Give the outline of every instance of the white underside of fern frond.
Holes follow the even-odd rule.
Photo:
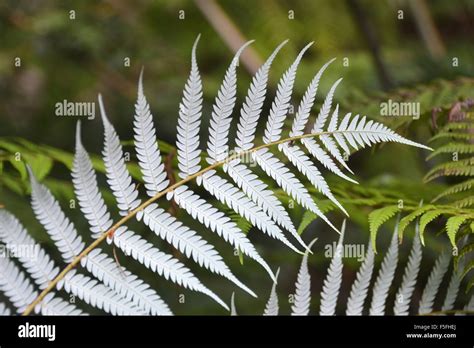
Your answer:
[[[330,316],[335,315],[336,307],[342,281],[342,273],[343,265],[342,261],[343,255],[343,241],[345,230],[345,219],[341,229],[341,233],[337,245],[330,263],[326,277],[323,284],[323,288],[321,293],[320,316]]]
[[[253,225],[273,238],[282,242],[296,252],[301,253],[297,248],[290,243],[281,230],[273,221],[240,190],[225,179],[217,175],[215,171],[211,170],[204,174],[202,178],[202,182],[205,189],[223,203],[248,220]]]
[[[81,264],[92,274],[106,285],[110,287],[123,297],[133,303],[139,308],[143,310],[148,314],[153,315],[173,315],[168,306],[150,286],[129,271],[118,265],[116,261],[105,254],[99,249],[95,249],[89,253],[87,257],[81,260]]]
[[[420,299],[418,314],[424,314],[431,313],[433,309],[434,302],[440,286],[443,280],[444,276],[448,269],[451,259],[451,253],[446,250],[438,257],[432,270],[430,274],[422,294],[421,301]]]
[[[270,295],[265,307],[264,311],[263,316],[277,316],[279,313],[279,308],[278,297],[276,291],[276,281],[273,283]],[[278,269],[276,273],[276,278],[277,280],[280,270],[281,269]]]
[[[336,231],[339,232],[329,220],[324,215],[314,201],[305,187],[285,165],[267,149],[262,149],[252,154],[254,158],[259,165],[270,177],[274,179],[279,186],[289,195],[295,199],[297,203],[308,209],[324,220],[332,228]],[[307,249],[307,247],[298,235],[294,235],[303,246]]]
[[[17,218],[5,210],[1,209],[0,212],[0,239],[8,248],[20,246],[27,247],[35,254],[30,255],[23,253],[18,253],[18,259],[28,271],[28,272],[40,289],[46,288],[49,282],[53,280],[59,272],[59,269],[55,266],[54,262],[44,250],[44,249],[40,247],[21,224]]]
[[[369,314],[380,316],[385,314],[386,300],[392,283],[394,278],[398,260],[398,221],[392,236],[390,245],[386,254],[382,262],[382,265],[372,291],[372,299]]]
[[[136,307],[129,301],[119,295],[114,291],[96,280],[73,270],[66,274],[65,278],[58,283],[58,289],[64,287],[64,289],[90,305],[98,308],[109,314],[116,315],[145,315],[146,313]]]
[[[287,212],[280,201],[268,187],[267,184],[256,175],[245,165],[236,160],[224,166],[224,169],[240,189],[260,208],[274,221],[283,228],[294,234],[297,232]]]
[[[4,303],[0,303],[0,316],[9,316],[11,315],[11,311],[10,308],[7,307]]]
[[[206,268],[212,272],[219,274],[230,280],[238,286],[253,296],[256,296],[254,292],[237,279],[231,272],[213,246],[208,243],[193,231],[183,225],[172,216],[164,211],[155,204],[152,204],[143,211],[143,222],[156,234],[161,238],[176,248],[189,258],[191,258],[202,267]]]
[[[356,278],[352,286],[351,290],[347,304],[346,315],[351,316],[359,316],[363,314],[365,300],[366,300],[370,286],[371,281],[374,267],[374,259],[375,255],[372,247],[369,242],[367,248],[367,252],[361,265],[357,273]]]
[[[394,315],[408,315],[409,313],[411,298],[414,291],[419,271],[422,258],[422,253],[421,242],[419,236],[419,222],[417,222],[415,235],[414,235],[412,248],[410,253],[401,285],[397,293],[394,306]]]
[[[297,277],[295,294],[294,297],[294,301],[291,309],[293,316],[304,316],[309,314],[310,305],[311,299],[311,279],[308,268],[308,256],[309,252],[307,250],[303,257]],[[309,243],[308,247],[311,248],[317,239],[315,239]]]
[[[171,256],[160,251],[144,239],[130,231],[120,228],[115,233],[113,241],[116,246],[123,250],[125,254],[132,257],[153,271],[177,284],[196,291],[206,294],[228,310],[228,306],[216,295],[202,284],[181,262]]]
[[[174,191],[173,197],[179,206],[184,209],[195,219],[209,228],[223,238],[238,250],[244,254],[258,262],[269,274],[273,280],[275,276],[268,265],[258,253],[253,245],[246,236],[232,220],[224,214],[201,198],[197,194],[190,190],[187,186],[183,185]]]

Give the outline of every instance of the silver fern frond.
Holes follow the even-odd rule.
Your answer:
[[[421,242],[419,234],[419,221],[418,221],[415,228],[415,234],[413,238],[413,243],[403,277],[402,283],[397,293],[393,311],[395,315],[408,315],[410,306],[411,298],[414,291],[419,271],[422,258],[422,253]]]
[[[273,284],[269,298],[266,304],[265,309],[263,315],[266,316],[274,316],[278,315],[279,311],[278,297],[276,292],[276,288],[278,276],[280,271],[280,268],[277,269],[275,280]]]
[[[158,236],[199,266],[225,278],[252,296],[257,295],[234,275],[214,246],[180,220],[160,207],[159,198],[172,199],[196,221],[222,238],[238,251],[259,263],[276,283],[276,278],[269,265],[260,255],[250,239],[227,214],[200,195],[190,184],[194,180],[221,203],[264,233],[299,253],[308,252],[309,247],[297,231],[283,203],[246,160],[250,159],[281,188],[284,194],[318,216],[334,230],[340,232],[324,214],[323,210],[297,174],[302,173],[316,189],[347,215],[346,210],[332,192],[320,169],[320,165],[344,179],[354,182],[343,170],[352,173],[344,158],[354,150],[377,143],[390,141],[428,149],[395,133],[383,125],[348,113],[338,125],[339,105],[332,109],[336,89],[342,79],[334,83],[325,97],[310,134],[304,134],[314,103],[321,77],[333,60],[325,64],[314,76],[300,103],[288,138],[282,137],[296,79],[297,69],[312,43],[305,46],[281,77],[271,104],[260,146],[256,144],[256,129],[262,115],[272,63],[287,41],[280,44],[253,77],[238,119],[234,153],[230,154],[230,133],[237,93],[237,68],[240,55],[252,41],[247,42],[235,54],[219,88],[212,107],[206,157],[201,155],[200,141],[203,110],[203,88],[197,60],[198,35],[192,49],[190,70],[179,106],[176,143],[179,181],[170,185],[171,173],[167,173],[162,159],[151,109],[144,92],[142,71],[139,79],[133,121],[135,150],[148,199],[142,199],[129,171],[119,137],[107,114],[100,94],[98,100],[104,130],[103,155],[106,178],[122,219],[115,223],[100,192],[96,175],[90,157],[81,142],[79,122],[76,133],[76,146],[72,171],[74,190],[82,213],[89,224],[92,238],[97,240],[91,249],[85,247],[84,242],[47,188],[31,176],[32,186],[32,204],[36,215],[59,250],[63,259],[73,267],[81,264],[94,278],[78,273],[56,276],[48,263],[43,270],[31,270],[32,277],[44,288],[47,280],[64,287],[89,303],[112,314],[171,314],[171,310],[156,292],[100,249],[92,250],[105,240],[149,269],[174,283],[207,295],[227,309],[227,305],[217,295],[202,284],[185,265],[124,225],[134,217]],[[334,313],[343,261],[333,259],[325,289],[322,313]],[[304,290],[301,294],[301,306],[295,304],[295,312],[306,312]],[[56,301],[54,305],[61,309],[62,304]],[[203,168],[204,158],[210,165]],[[276,312],[273,304],[268,312]],[[295,240],[304,251],[294,245]],[[51,273],[37,275],[46,270]],[[269,149],[278,146],[278,151]],[[217,169],[222,166],[224,173]]]
[[[323,284],[323,288],[321,294],[320,315],[330,316],[331,315],[335,315],[336,307],[342,281],[342,273],[343,265],[342,261],[343,255],[343,244],[346,222],[344,219],[341,229],[341,233],[336,248],[333,252],[333,256],[330,263],[326,277]]]
[[[398,233],[399,219],[398,217],[396,224],[387,253],[383,259],[381,268],[379,271],[372,293],[372,300],[369,313],[371,315],[385,315],[386,300],[392,283],[393,282],[398,261]]]
[[[308,268],[308,256],[309,252],[306,251],[301,263],[300,269],[297,276],[296,287],[292,309],[292,315],[297,316],[308,315],[310,307],[311,295],[311,279]],[[312,249],[311,248],[317,240],[316,238],[308,244],[308,248]]]
[[[438,258],[428,278],[428,280],[422,294],[421,301],[420,299],[418,314],[424,314],[432,312],[435,299],[442,281],[448,269],[451,259],[451,255],[449,251],[445,250]]]
[[[346,315],[354,316],[363,314],[364,304],[368,294],[374,268],[374,259],[375,255],[373,249],[369,243],[367,246],[367,251],[365,255],[364,259],[356,275],[356,278],[351,288],[350,295],[347,304]]]

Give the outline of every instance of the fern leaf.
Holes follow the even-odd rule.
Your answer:
[[[0,288],[17,310],[18,313],[22,313],[26,308],[38,295],[38,293],[24,272],[11,260],[7,257],[0,257]],[[54,296],[54,293],[48,293],[43,302],[35,307],[35,312],[44,315],[58,315],[62,316],[69,315],[81,315],[84,313],[73,305],[68,303],[61,299]],[[9,308],[0,309],[0,315],[10,315]],[[24,266],[28,266],[24,260],[20,260]],[[41,283],[35,279],[36,284]],[[31,268],[29,266],[28,272]]]
[[[290,243],[275,223],[260,209],[243,193],[234,186],[219,176],[215,175],[215,171],[211,170],[203,175],[203,179],[202,179],[204,188],[224,204],[225,204],[244,217],[263,232],[276,239],[279,240],[296,252],[301,253],[297,248]]]
[[[356,278],[352,286],[349,298],[347,304],[346,315],[355,316],[361,316],[364,308],[364,303],[367,297],[372,276],[374,267],[374,256],[375,256],[373,248],[371,247],[371,243],[369,243],[367,251],[363,261],[357,273]]]
[[[335,252],[331,260],[326,277],[323,284],[323,288],[321,294],[320,315],[330,316],[335,315],[336,306],[342,281],[342,273],[343,265],[342,260],[343,254],[343,241],[345,230],[345,219],[341,228],[341,232]]]
[[[359,119],[359,115],[354,116],[351,120],[351,114],[346,114],[346,115],[337,129],[337,133],[342,134],[353,148],[358,151],[359,147],[369,146],[381,142],[395,142],[420,148],[428,150],[432,150],[431,148],[407,139],[399,135],[381,123],[375,122],[371,120],[367,122],[365,116]]]
[[[313,156],[326,168],[335,174],[346,180],[355,184],[359,183],[358,182],[349,177],[340,170],[329,155],[328,155],[314,139],[310,138],[305,138],[300,140],[306,147],[312,156]],[[333,133],[336,134],[338,133]]]
[[[296,75],[297,68],[301,60],[303,55],[306,51],[313,43],[311,42],[302,49],[292,64],[283,75],[278,84],[276,95],[272,104],[269,116],[266,124],[266,128],[264,133],[263,140],[266,144],[276,141],[280,139],[283,125],[288,110]]]
[[[311,299],[311,279],[308,268],[308,251],[306,251],[301,263],[300,269],[297,277],[296,288],[293,305],[292,306],[292,315],[296,316],[298,315],[303,316],[309,314],[310,303]],[[309,243],[308,247],[311,249],[317,239],[315,239]]]
[[[287,39],[277,47],[263,65],[259,69],[256,73],[253,78],[243,105],[240,112],[240,117],[237,131],[236,146],[237,151],[247,150],[253,147],[253,143],[255,136],[256,129],[265,98],[267,86],[269,71],[274,59],[280,50],[288,41]]]
[[[181,103],[180,102],[177,132],[178,165],[180,170],[179,177],[184,178],[193,174],[199,171],[200,167],[199,132],[199,128],[202,109],[202,85],[196,60],[196,50],[199,39],[199,35],[193,46],[191,62],[191,71],[185,86]]]
[[[474,205],[474,196],[470,196],[465,198],[464,199],[458,200],[452,203],[455,207],[462,208],[466,208],[471,206]]]
[[[383,260],[382,265],[373,288],[371,305],[369,315],[385,315],[385,304],[389,290],[393,281],[398,260],[398,235],[397,231],[399,224],[398,220],[394,231],[389,248]]]
[[[279,312],[278,295],[277,297],[276,290],[276,285],[277,285],[276,281],[274,281],[268,301],[267,301],[263,315],[266,316],[277,316]],[[275,277],[277,280],[280,271],[279,267],[278,269]]]
[[[278,147],[281,149],[281,150],[290,161],[301,173],[307,177],[311,184],[315,187],[324,195],[328,198],[340,209],[348,216],[348,213],[334,196],[330,190],[328,185],[318,168],[314,165],[309,157],[297,146],[291,146],[285,143]]]
[[[79,316],[79,315],[83,316],[88,315],[70,303],[58,297],[54,297],[54,293],[48,293],[45,297],[40,305],[42,315],[51,316]]]
[[[200,266],[208,269],[212,272],[222,275],[251,295],[256,297],[255,293],[242,283],[234,276],[215,249],[193,231],[183,225],[173,217],[164,211],[155,204],[151,204],[144,210],[143,219],[144,223],[157,235],[175,247],[188,257],[192,257]]]
[[[28,271],[31,276],[40,289],[46,288],[50,281],[54,279],[59,272],[59,269],[55,266],[53,261],[28,233],[21,223],[15,216],[3,209],[0,212],[0,239],[6,244],[7,248],[19,246],[29,246],[34,255],[30,255],[23,253],[19,253],[18,257],[20,261]]]
[[[426,212],[431,210],[435,208],[433,205],[429,204],[429,205],[422,206],[417,208],[409,214],[405,216],[400,220],[398,228],[398,233],[400,241],[400,243],[403,239],[403,233],[410,223],[420,216]]]
[[[342,80],[342,78],[340,78],[332,85],[327,95],[326,96],[318,115],[315,123],[312,130],[312,133],[318,133],[323,131],[330,111],[331,109],[333,97],[336,89],[339,84]]]
[[[303,213],[303,215],[299,226],[298,227],[297,233],[300,234],[302,234],[311,223],[317,219],[317,215],[310,211],[306,210]]]
[[[207,145],[208,160],[209,165],[222,160],[226,157],[228,149],[228,137],[230,125],[232,120],[231,115],[235,105],[236,98],[237,82],[236,71],[240,55],[247,46],[254,41],[249,41],[238,50],[225,74],[224,79],[220,87],[214,103],[209,130],[209,139]]]
[[[254,153],[253,154],[254,158],[262,169],[272,178],[276,181],[279,186],[302,206],[310,210],[320,217],[332,228],[336,231],[339,231],[334,226],[324,215],[315,203],[307,190],[304,186],[284,164],[270,152],[266,149],[261,149]],[[299,240],[300,243],[307,249],[303,242]]]
[[[373,248],[376,253],[376,239],[379,227],[383,224],[397,213],[399,209],[397,205],[393,205],[377,209],[371,212],[368,217],[372,248]]]
[[[295,117],[290,134],[291,137],[296,136],[302,135],[310,114],[312,107],[313,107],[320,80],[322,75],[327,68],[335,59],[335,57],[323,65],[314,77],[308,86],[302,99],[300,103]]]
[[[459,270],[454,269],[451,276],[443,304],[441,310],[444,311],[449,311],[454,309],[454,307],[461,283],[462,279],[460,276]]]
[[[258,253],[255,248],[242,231],[226,216],[189,189],[187,186],[184,185],[174,191],[174,198],[178,205],[183,208],[195,219],[197,219],[208,228],[215,232],[225,240],[235,247],[235,248],[256,261],[268,272],[270,276],[274,279],[274,275],[267,263],[262,258]]]
[[[230,312],[231,316],[236,316],[238,315],[235,305],[235,294],[233,291],[231,298],[231,307]]]
[[[456,235],[462,224],[467,220],[468,220],[468,216],[462,215],[458,216],[453,216],[448,219],[446,225],[447,234],[451,243],[453,247],[456,247]]]
[[[111,289],[100,283],[96,280],[79,273],[74,270],[66,274],[65,278],[58,284],[59,288],[63,286],[66,291],[71,293],[88,304],[89,304],[113,315],[143,315],[145,313],[120,296]]]
[[[420,222],[417,222],[415,230],[415,235],[413,239],[413,243],[403,277],[401,285],[397,293],[394,308],[394,315],[408,315],[409,311],[411,298],[413,294],[418,276],[422,257],[422,252],[420,238],[419,239],[420,231]]]
[[[134,303],[139,308],[143,310],[148,314],[153,315],[173,315],[168,306],[155,291],[138,277],[124,268],[117,265],[116,261],[105,254],[99,249],[95,249],[89,253],[86,259],[81,264],[92,274],[106,285],[113,289],[124,298]]]
[[[228,164],[224,169],[229,175],[239,188],[243,190],[246,195],[274,221],[283,228],[294,234],[295,232],[295,228],[287,212],[273,192],[268,188],[267,184],[256,175],[251,172],[246,166],[235,161]]]
[[[474,144],[458,143],[452,142],[437,148],[427,157],[427,161],[441,154],[451,154],[455,152],[456,152],[460,154],[473,154],[474,152]]]
[[[92,168],[91,161],[80,140],[80,126],[78,126],[76,140],[76,153],[73,170],[74,184],[78,183],[77,188],[80,206],[92,227],[101,227],[111,224],[106,206],[98,190],[96,175]],[[216,252],[208,249],[207,244],[193,232],[188,230],[187,237],[193,238],[188,243],[182,232],[184,228],[180,228],[173,229],[173,227],[180,227],[180,223],[171,224],[173,219],[167,219],[170,223],[165,229],[161,229],[165,240],[173,239],[172,244],[189,256],[191,249],[200,256],[200,266],[204,263],[206,267],[213,262],[216,262]],[[158,230],[158,223],[162,223],[160,211],[155,210],[156,204],[144,212],[144,222],[154,231]],[[142,255],[142,251],[138,250],[133,256],[144,260],[150,254],[162,256],[162,261],[165,257],[158,250],[150,247],[147,251],[148,255]],[[174,275],[166,273],[161,267],[167,267],[155,262],[153,270],[161,274],[165,274],[172,279],[178,279],[179,275]],[[95,206],[98,208],[100,218],[91,213],[92,218],[89,218],[87,213]],[[114,234],[113,242],[117,244],[117,233]],[[119,243],[119,249],[128,245]],[[132,232],[130,232],[125,235],[131,239]],[[83,185],[84,183],[88,183],[87,191]],[[149,263],[145,263],[145,266],[153,267]],[[134,235],[137,240],[141,239],[138,235]],[[93,195],[88,195],[87,192],[93,193]],[[205,263],[206,258],[211,258]],[[192,281],[198,282],[197,279]]]
[[[114,128],[110,123],[107,117],[101,95],[98,97],[101,115],[104,126],[104,147],[103,151],[104,163],[106,168],[107,180],[117,201],[121,216],[126,216],[129,212],[133,210],[140,204],[140,200],[138,198],[138,191],[136,190],[131,177],[127,169],[123,155],[123,150],[116,132]]]
[[[323,133],[320,137],[321,142],[322,142],[325,147],[329,152],[337,161],[340,164],[347,170],[351,173],[354,174],[353,172],[348,166],[337,146],[336,143],[332,137],[328,135],[324,134]],[[334,111],[332,119],[336,119],[337,121],[337,116],[339,108],[339,105],[336,105],[336,107]],[[329,128],[328,131],[330,131]]]
[[[155,248],[143,238],[123,228],[119,228],[114,235],[114,244],[125,252],[125,254],[130,255],[135,259],[146,266],[153,271],[177,284],[185,287],[205,294],[213,299],[222,306],[228,310],[228,306],[216,295],[211,291],[202,285],[196,277],[183,264],[173,257],[162,252]]]
[[[7,307],[4,303],[0,303],[0,316],[9,316],[11,315],[11,311],[10,308]]]
[[[99,192],[97,178],[89,156],[82,144],[81,139],[81,126],[79,121],[76,126],[76,147],[73,164],[72,172],[73,184],[75,193],[78,200],[81,211],[84,215],[89,223],[93,238],[96,239],[108,230],[112,225],[112,220],[102,197]]]
[[[83,249],[85,245],[78,235],[73,225],[65,215],[58,203],[46,187],[38,183],[29,167],[30,178],[32,193],[32,206],[37,218],[45,228],[50,236],[53,240],[62,254],[63,258],[66,262],[71,262]]]
[[[444,251],[438,258],[430,274],[427,282],[423,291],[419,306],[419,314],[425,314],[433,312],[433,307],[434,301],[444,276],[448,269],[451,258],[451,254],[447,251]]]
[[[423,179],[424,182],[428,182],[432,181],[437,178],[443,176],[474,176],[474,157],[469,158],[456,161],[452,161],[441,164],[434,167],[427,173]]]
[[[420,223],[419,221],[420,229],[420,234],[419,234],[421,242],[423,246],[425,245],[424,234],[425,229],[427,225],[443,213],[443,211],[442,210],[438,210],[434,209],[436,210],[431,210],[423,214],[420,218]]]
[[[151,113],[150,108],[143,91],[143,70],[139,80],[137,101],[135,105],[134,128],[134,143],[138,161],[147,193],[150,197],[163,190],[168,186],[169,182],[162,161],[156,137],[156,131],[153,122],[153,117]]]
[[[17,310],[18,313],[22,313],[26,308],[38,295],[30,281],[20,269],[16,266],[14,262],[5,257],[0,257],[0,289],[14,306]]]

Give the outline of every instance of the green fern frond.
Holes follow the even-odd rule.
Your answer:
[[[452,204],[455,206],[461,208],[466,208],[471,206],[474,205],[474,196],[469,196],[469,197],[459,200],[456,201]]]
[[[426,183],[431,181],[439,177],[444,176],[474,176],[474,157],[469,158],[456,161],[447,162],[436,166],[429,171],[425,176],[423,180]]]
[[[427,225],[442,214],[443,214],[443,210],[430,210],[422,215],[420,218],[420,232],[419,236],[422,244],[423,246],[425,245],[424,234],[425,229]]]
[[[474,144],[468,144],[456,142],[452,142],[438,148],[431,153],[427,158],[427,160],[429,160],[441,154],[452,153],[456,152],[462,154],[470,154],[474,153]]]
[[[468,216],[464,216],[460,215],[462,216],[456,216],[450,217],[447,221],[446,226],[447,234],[450,240],[453,247],[456,247],[456,235],[459,229],[463,223],[467,220],[468,220]]]
[[[398,230],[398,235],[400,242],[403,240],[403,235],[404,231],[410,223],[420,216],[426,212],[435,208],[435,206],[430,204],[430,205],[423,206],[416,209],[401,219],[400,222]]]
[[[298,234],[300,234],[301,235],[306,228],[317,218],[317,215],[310,211],[306,210],[303,214],[303,216],[297,230]]]
[[[452,138],[450,139],[467,140],[474,139],[474,133],[460,132],[444,132],[444,131],[437,134],[429,140],[432,142],[439,139]]]
[[[397,205],[391,205],[393,206],[388,206],[375,210],[370,213],[368,218],[369,224],[370,236],[373,250],[376,252],[376,238],[378,230],[380,226],[392,217],[398,212],[401,211]]]
[[[450,195],[462,192],[469,190],[474,187],[474,179],[470,179],[470,180],[465,181],[450,187],[450,188],[444,191],[437,196],[431,202],[435,202],[442,198],[447,196]]]

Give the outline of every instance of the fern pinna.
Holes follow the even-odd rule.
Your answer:
[[[111,314],[171,314],[171,309],[150,286],[97,247],[105,240],[158,275],[185,288],[205,294],[227,309],[228,305],[214,292],[205,286],[182,261],[162,250],[124,225],[133,218],[142,222],[161,239],[203,268],[225,278],[252,296],[257,295],[234,275],[213,245],[161,207],[157,201],[163,197],[174,201],[194,219],[221,237],[242,254],[258,262],[276,283],[276,275],[235,221],[225,212],[205,200],[190,183],[194,180],[221,203],[249,222],[263,233],[281,242],[296,252],[303,254],[310,249],[296,229],[287,211],[275,194],[253,170],[247,161],[248,157],[290,197],[307,210],[324,220],[334,230],[341,233],[326,217],[295,171],[305,176],[314,187],[347,214],[332,192],[320,171],[321,166],[351,183],[357,183],[343,171],[351,172],[342,158],[351,151],[382,142],[396,142],[426,149],[430,148],[400,136],[381,124],[350,113],[339,118],[339,106],[333,107],[333,96],[341,80],[336,81],[324,99],[313,126],[307,128],[321,77],[334,59],[325,64],[312,79],[299,105],[288,136],[283,136],[283,125],[287,117],[298,66],[311,43],[304,47],[280,79],[266,122],[262,144],[256,146],[256,129],[262,115],[271,65],[286,41],[279,45],[254,76],[240,112],[234,147],[231,151],[229,131],[236,102],[237,76],[236,72],[240,54],[251,42],[246,43],[236,54],[227,70],[213,105],[207,144],[206,167],[201,164],[200,133],[203,100],[202,85],[196,57],[199,37],[192,48],[191,69],[179,108],[176,145],[180,181],[171,184],[164,168],[157,140],[153,117],[143,89],[143,74],[140,75],[133,125],[135,148],[148,199],[142,198],[127,168],[120,139],[107,115],[102,97],[98,99],[104,130],[103,156],[107,180],[122,218],[114,223],[99,189],[97,178],[89,156],[81,140],[81,124],[77,124],[75,153],[72,174],[73,185],[81,211],[88,223],[93,242],[87,247],[48,189],[39,183],[31,171],[32,204],[35,214],[58,248],[67,266],[59,273],[52,265],[45,276],[49,282],[36,284],[44,291],[37,297],[29,293],[18,308],[20,312],[35,297],[24,313],[29,314],[42,301],[47,304],[46,294],[63,289],[90,304]],[[2,224],[10,224],[22,231],[26,231],[10,213],[2,211]],[[37,280],[40,265],[25,261],[24,266],[33,279]],[[2,234],[5,243],[12,243],[11,229],[6,227]],[[18,279],[20,273],[5,264],[11,278]],[[53,264],[45,252],[40,252],[45,258],[36,262]],[[328,297],[334,287],[332,281],[328,285]],[[328,314],[334,310],[331,306],[322,311]],[[12,284],[5,281],[6,293]],[[72,270],[80,264],[84,270]],[[305,304],[297,306],[305,312]],[[218,172],[217,168],[222,166],[224,173]]]
[[[376,264],[373,249],[369,243],[361,265],[351,286],[348,299],[341,295],[343,264],[344,253],[343,244],[345,221],[336,248],[326,273],[320,294],[319,315],[328,315],[345,314],[349,316],[369,315],[373,316],[387,314],[400,316],[417,314],[426,315],[453,313],[461,314],[474,312],[474,295],[460,308],[455,311],[455,304],[460,302],[458,295],[460,287],[459,274],[454,265],[450,268],[452,257],[448,247],[439,256],[431,270],[424,286],[420,286],[421,296],[418,302],[414,298],[415,287],[421,283],[419,271],[422,261],[423,252],[419,238],[419,221],[416,225],[415,233],[408,259],[404,268],[400,265],[398,235],[399,222],[397,222],[389,246],[376,276],[375,275]],[[291,299],[291,315],[310,315],[312,306],[311,278],[308,267],[308,252],[306,252],[302,260],[295,285],[295,291]],[[275,282],[272,289],[264,311],[264,315],[278,315],[280,311]],[[397,271],[403,274],[402,283],[393,285]],[[233,316],[238,314],[234,296],[232,297]],[[449,278],[449,284],[445,292],[441,288],[441,283]],[[434,308],[435,300],[441,300],[442,305],[438,310]],[[389,295],[390,290],[397,289],[394,301]],[[451,274],[447,277],[448,269]]]

